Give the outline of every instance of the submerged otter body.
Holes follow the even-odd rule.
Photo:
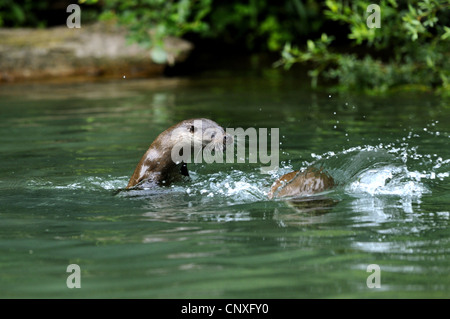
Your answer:
[[[274,182],[268,194],[269,199],[276,197],[302,197],[322,192],[331,188],[335,185],[333,178],[323,171],[310,166],[309,168],[302,172],[296,171],[288,173],[284,175]]]
[[[185,120],[174,125],[163,132],[155,139],[141,159],[129,181],[127,189],[138,187],[144,188],[167,185],[180,180],[185,176],[189,176],[186,163],[178,159],[184,150],[202,151],[206,147],[214,148],[216,150],[223,150],[232,140],[231,136],[227,135],[222,127],[212,120],[202,118]]]

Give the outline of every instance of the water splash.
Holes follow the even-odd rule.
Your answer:
[[[358,174],[356,179],[347,186],[345,188],[346,192],[353,194],[386,195],[409,196],[420,196],[431,191],[423,185],[418,178],[411,177],[415,175],[410,173],[405,166],[399,166],[387,165],[385,166],[370,168]]]
[[[247,202],[265,200],[267,196],[267,182],[263,175],[255,173],[250,173],[238,170],[234,170],[228,173],[224,172],[220,172],[209,174],[207,179],[201,178],[197,175],[195,178],[193,183],[186,189],[186,193],[190,196],[202,195],[208,197],[231,198],[238,202]]]
[[[282,175],[293,170],[303,169],[310,165],[322,167],[332,175],[338,185],[338,189],[344,193],[353,196],[382,196],[389,195],[420,198],[423,194],[429,194],[434,184],[449,178],[450,164],[450,159],[444,159],[437,154],[421,154],[416,146],[411,146],[407,143],[400,141],[398,145],[394,143],[351,147],[338,151],[329,151],[322,154],[310,154],[314,161],[309,162],[305,161],[298,167],[292,166],[291,162],[283,164],[279,170],[271,175],[261,174],[257,169],[249,166],[242,170],[234,170],[230,171],[220,170],[205,173],[202,169],[191,171],[191,182],[174,185],[155,190],[139,190],[122,193],[124,197],[137,197],[142,198],[158,196],[164,196],[168,198],[179,196],[180,202],[200,197],[202,203],[222,203],[229,205],[262,201],[267,201],[267,193],[275,180]],[[125,188],[129,176],[109,176],[103,177],[91,176],[83,177],[69,183],[57,180],[47,181],[41,178],[28,181],[27,187],[35,189],[50,189],[100,191],[112,191]]]
[[[449,177],[450,159],[444,160],[436,154],[421,154],[416,146],[410,147],[406,142],[398,146],[394,143],[386,144],[381,143],[375,146],[368,145],[349,148],[338,152],[327,152],[321,155],[311,154],[315,161],[310,164],[327,168],[340,185],[344,187],[345,192],[351,195],[359,195],[366,194],[371,196],[384,195],[394,195],[404,197],[412,196],[419,197],[425,194],[431,193],[430,184],[436,181],[441,181]]]
[[[80,178],[68,184],[63,181],[56,181],[58,180],[51,181],[45,180],[41,178],[37,178],[30,180],[26,183],[27,187],[33,189],[45,189],[68,190],[86,190],[90,191],[109,190],[116,190],[122,188],[124,184],[126,184],[129,178],[130,177],[125,176],[121,177],[114,177],[110,175],[106,177],[92,176]]]

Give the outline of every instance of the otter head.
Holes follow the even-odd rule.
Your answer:
[[[186,162],[184,163],[190,162],[191,153],[194,154],[194,162],[198,158],[199,152],[203,152],[204,149],[221,153],[225,150],[227,145],[233,142],[232,136],[226,133],[223,128],[213,121],[205,118],[201,118],[197,119],[193,119],[185,120],[175,125],[171,131],[172,151],[171,150],[172,159],[175,163]]]
[[[168,185],[173,182],[178,180],[182,176],[189,176],[186,163],[190,163],[192,154],[194,157],[194,162],[200,163],[203,158],[208,164],[217,159],[219,163],[227,144],[233,143],[233,138],[229,135],[225,133],[224,129],[212,120],[200,118],[201,119],[194,119],[186,120],[174,125],[159,135],[153,142],[137,166],[128,184],[127,189],[144,185],[151,187],[158,185]],[[213,150],[215,151],[212,157]]]

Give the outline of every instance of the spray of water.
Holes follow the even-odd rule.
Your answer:
[[[121,192],[119,196],[130,197],[145,197],[162,194],[170,197],[176,194],[181,194],[189,199],[200,197],[205,201],[221,201],[228,205],[261,201],[267,201],[267,193],[271,185],[277,178],[286,173],[293,170],[303,169],[310,165],[322,167],[330,173],[338,184],[337,190],[347,195],[359,197],[364,196],[398,196],[402,198],[414,197],[419,199],[422,195],[431,193],[432,185],[449,177],[450,165],[450,159],[444,159],[437,154],[421,154],[416,146],[410,146],[410,139],[414,137],[414,133],[410,133],[398,143],[371,145],[352,147],[338,151],[329,151],[322,154],[310,154],[313,160],[309,162],[305,161],[298,167],[294,167],[290,164],[282,164],[280,169],[271,175],[261,174],[257,167],[230,171],[218,170],[212,173],[191,172],[192,182],[159,189],[139,190],[128,192]],[[98,177],[83,177],[67,185],[59,185],[55,182],[40,180],[30,180],[27,187],[38,188],[67,189],[77,190],[82,189],[92,191],[111,191],[123,188],[128,180],[127,176],[118,177],[110,176],[106,178]],[[429,130],[424,131],[431,134]]]

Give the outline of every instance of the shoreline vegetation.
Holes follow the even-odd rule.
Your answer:
[[[403,90],[432,92],[445,97],[450,97],[450,2],[446,0],[411,0],[407,1],[381,0],[375,6],[365,1],[328,0],[324,1],[296,0],[285,0],[275,3],[269,0],[197,0],[164,1],[160,0],[79,0],[82,27],[74,30],[68,27],[71,12],[65,10],[73,1],[59,1],[0,0],[0,83],[51,78],[83,77],[94,78],[115,77],[125,74],[130,77],[151,77],[163,75],[168,67],[192,62],[188,57],[193,54],[209,54],[214,65],[214,55],[226,56],[230,52],[244,56],[268,55],[274,58],[268,66],[291,72],[304,72],[309,74],[311,89],[325,85],[337,91],[356,91],[374,94]]]

